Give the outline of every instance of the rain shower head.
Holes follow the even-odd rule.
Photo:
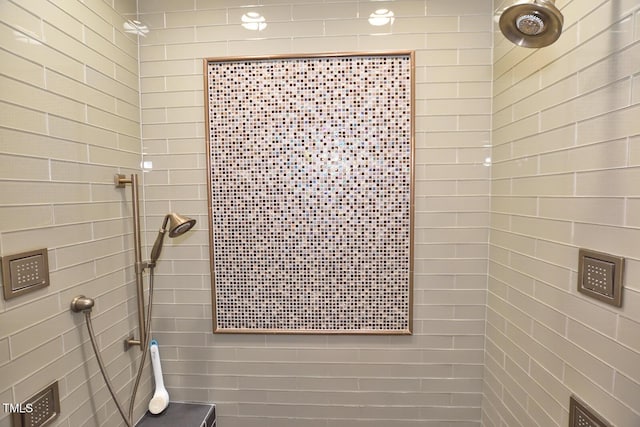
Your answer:
[[[512,5],[503,10],[499,20],[499,26],[501,31],[507,39],[519,46],[531,48],[538,48],[547,46],[555,42],[560,36],[562,29],[564,19],[562,14],[556,6],[554,0],[524,0]]]
[[[154,267],[160,255],[163,246],[164,236],[167,231],[169,232],[169,237],[173,238],[181,235],[187,232],[196,224],[196,220],[174,213],[168,213],[165,217],[153,246],[150,257],[149,266]]]

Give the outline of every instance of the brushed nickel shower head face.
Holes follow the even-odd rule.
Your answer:
[[[169,222],[169,237],[173,238],[183,234],[190,230],[196,223],[196,220],[180,215],[176,213],[171,213],[167,215]]]
[[[168,213],[165,217],[162,224],[162,227],[159,232],[153,245],[148,266],[154,267],[160,255],[163,245],[165,233],[168,231],[169,237],[174,238],[183,234],[190,230],[196,224],[196,220],[174,213]]]
[[[529,1],[517,3],[506,8],[502,13],[499,20],[499,26],[501,31],[508,40],[521,47],[534,48],[538,48],[547,46],[553,43],[560,37],[564,20],[562,15],[555,5],[554,0],[529,0]]]

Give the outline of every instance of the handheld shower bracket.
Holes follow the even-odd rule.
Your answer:
[[[152,263],[143,261],[141,262],[136,262],[134,266],[135,272],[138,273],[144,273],[144,272],[147,268],[154,267],[156,263]]]
[[[140,341],[135,339],[133,335],[131,335],[124,339],[124,350],[125,352],[129,350],[133,345],[137,345],[139,346],[141,345]]]

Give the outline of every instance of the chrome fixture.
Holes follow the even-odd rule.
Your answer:
[[[526,0],[520,1],[502,10],[499,20],[499,26],[501,31],[506,38],[518,46],[530,48],[538,48],[547,46],[553,43],[560,37],[564,20],[561,12],[555,5],[555,0]]]

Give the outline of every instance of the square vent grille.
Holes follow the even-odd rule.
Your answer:
[[[611,305],[619,307],[622,305],[622,284],[623,278],[624,258],[604,253],[583,249],[579,249],[578,278],[578,291],[591,297]]]
[[[58,381],[56,381],[26,401],[21,404],[21,407],[27,409],[22,412],[13,414],[13,427],[43,427],[51,424],[60,412],[60,407]]]
[[[50,282],[49,278],[48,255],[47,249],[45,248],[22,253],[4,256],[2,258],[2,274],[4,298],[7,300],[41,288],[48,286]]]
[[[570,410],[569,427],[611,427],[613,426],[601,418],[601,417],[585,404],[578,400],[575,396],[571,396],[570,401]]]

